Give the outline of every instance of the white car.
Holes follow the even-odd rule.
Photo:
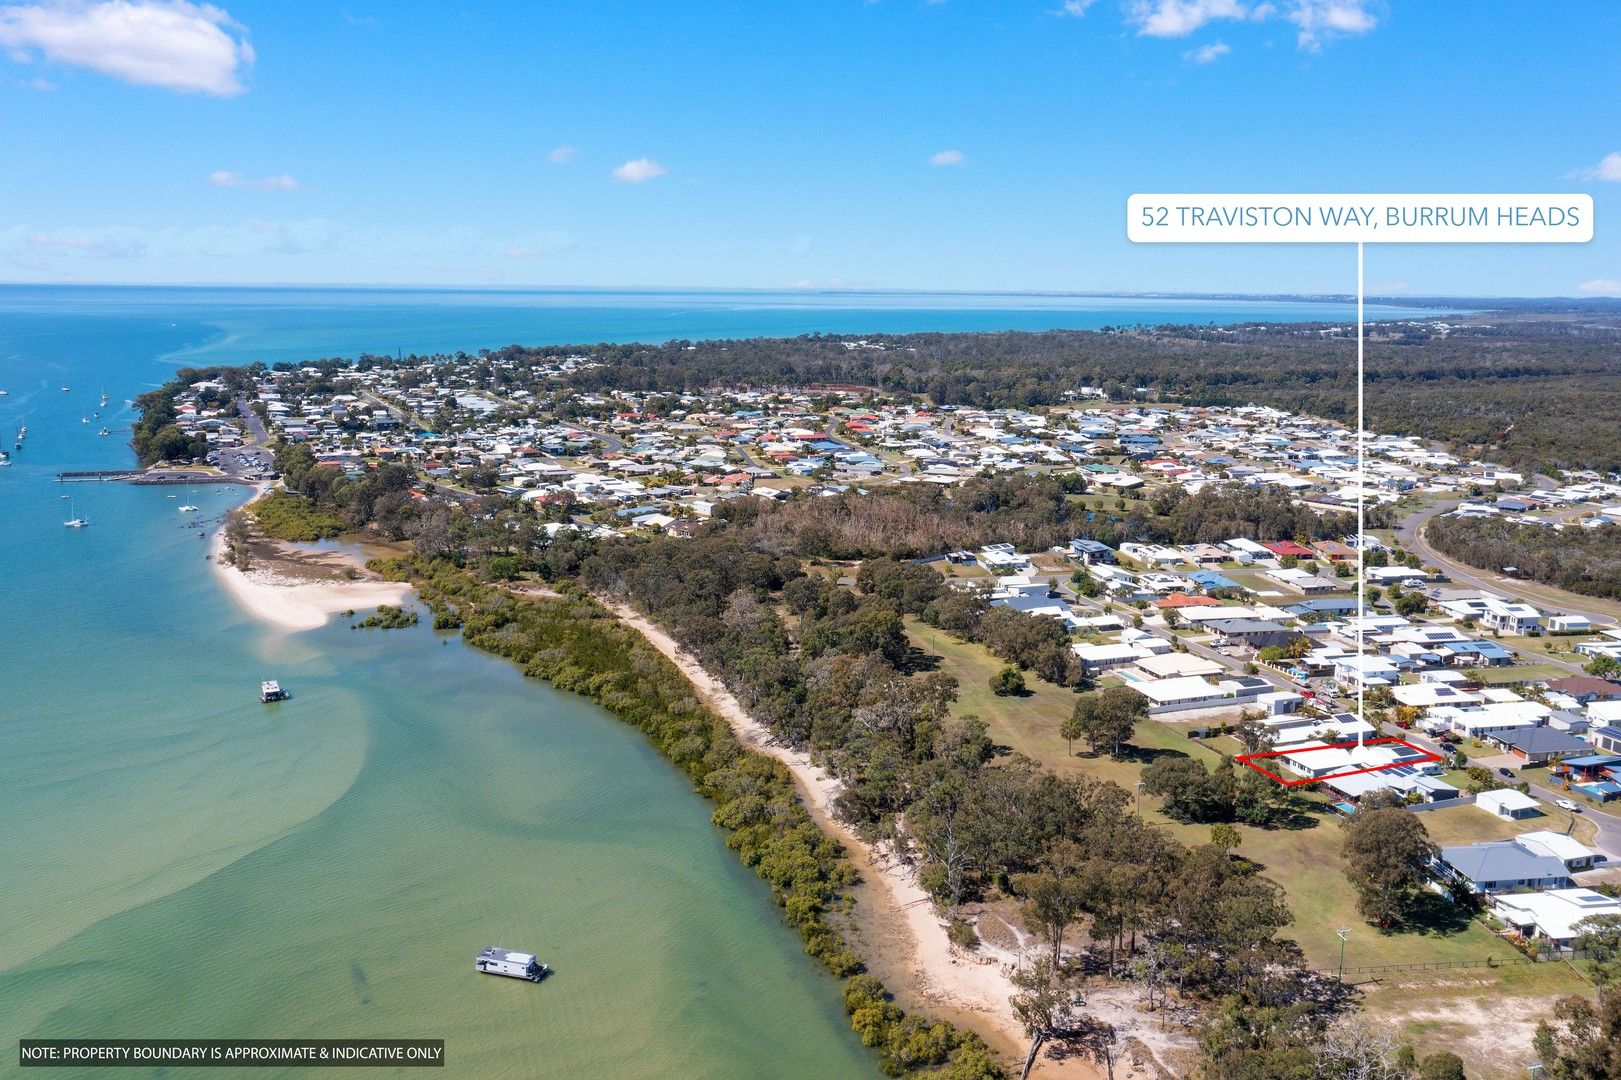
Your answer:
[[[1557,798],[1554,803],[1560,808],[1575,813],[1581,812],[1580,806],[1572,800],[1565,798]]]

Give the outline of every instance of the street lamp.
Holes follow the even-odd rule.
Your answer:
[[[1340,941],[1340,951],[1338,976],[1339,981],[1343,982],[1343,978],[1345,951],[1347,937],[1351,928],[1342,928],[1336,931],[1338,937]]]

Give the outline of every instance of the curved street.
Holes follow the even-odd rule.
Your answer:
[[[1597,626],[1621,624],[1621,604],[1597,598],[1580,596],[1538,583],[1491,573],[1456,561],[1442,554],[1430,545],[1424,535],[1424,527],[1430,520],[1456,506],[1455,501],[1445,501],[1405,515],[1397,524],[1396,535],[1402,546],[1418,555],[1427,564],[1442,568],[1454,582],[1502,594],[1518,597],[1547,610],[1587,616]]]

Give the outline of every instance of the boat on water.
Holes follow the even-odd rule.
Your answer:
[[[82,517],[72,517],[63,522],[64,526],[70,528],[83,528],[88,526],[88,520]]]
[[[549,967],[535,958],[534,954],[517,952],[497,947],[487,947],[478,954],[475,964],[476,970],[488,974],[516,978],[538,983],[550,973]]]
[[[277,680],[266,680],[261,683],[260,698],[261,702],[267,703],[287,700],[290,696],[288,692],[281,687]]]
[[[199,511],[199,507],[189,504],[184,504],[178,507],[178,511],[182,513],[190,513]]]
[[[98,435],[104,437],[110,435],[110,430],[104,426],[98,430]]]
[[[67,386],[63,386],[60,388],[62,392],[70,392],[71,388]]]

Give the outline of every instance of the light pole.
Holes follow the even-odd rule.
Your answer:
[[[1343,978],[1345,951],[1347,937],[1351,928],[1342,928],[1336,931],[1338,937],[1340,941],[1340,952],[1338,977],[1339,981],[1343,982]]]

